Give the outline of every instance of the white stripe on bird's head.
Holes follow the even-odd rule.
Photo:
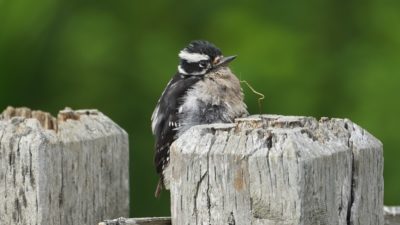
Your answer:
[[[180,64],[178,67],[178,72],[183,75],[202,75],[206,74],[208,69],[207,68],[200,71],[197,71],[189,73],[184,70]]]
[[[195,53],[191,53],[184,50],[182,50],[181,52],[180,50],[179,57],[184,60],[185,60],[190,63],[197,62],[199,62],[203,60],[209,60],[210,58],[209,56],[205,54]]]
[[[185,75],[189,75],[188,74],[181,66],[180,64],[178,67],[179,74],[180,73]]]

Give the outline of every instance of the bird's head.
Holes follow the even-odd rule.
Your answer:
[[[221,51],[216,46],[211,43],[207,41],[196,40],[191,42],[188,46],[181,50],[179,54],[180,62],[178,69],[179,73],[186,75],[204,75],[212,70],[215,70],[222,67],[227,65],[237,57],[235,56],[224,57]]]

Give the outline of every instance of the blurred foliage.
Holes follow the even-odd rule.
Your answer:
[[[265,94],[264,113],[337,117],[349,118],[368,130],[384,143],[385,153],[385,203],[400,205],[399,178],[400,140],[397,135],[400,124],[399,86],[400,82],[400,2],[371,0],[361,2],[353,0],[299,1],[213,1],[209,0],[181,1],[138,1],[118,0],[57,1],[47,0],[28,1],[22,0],[0,0],[0,109],[9,105],[23,106],[50,111],[54,114],[65,106],[76,108],[98,108],[130,133],[131,216],[157,216],[169,214],[168,194],[164,193],[161,199],[154,199],[153,194],[157,180],[152,164],[153,150],[153,139],[150,129],[150,116],[159,96],[169,79],[176,71],[178,51],[193,39],[207,39],[221,48],[226,55],[236,54],[240,57],[231,65],[239,78],[246,80],[257,90]],[[248,106],[252,113],[258,113],[256,96],[244,86]]]

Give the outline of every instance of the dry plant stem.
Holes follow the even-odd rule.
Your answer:
[[[246,80],[242,80],[239,82],[244,83],[245,83],[250,90],[251,88],[251,91],[255,94],[259,96],[258,100],[259,112],[261,115],[262,113],[262,102],[265,98],[264,94],[261,93],[256,91]]]

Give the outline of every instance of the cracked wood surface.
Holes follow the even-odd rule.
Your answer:
[[[126,132],[107,117],[96,110],[79,110],[75,111],[68,109],[61,111],[56,119],[48,113],[37,111],[32,111],[27,108],[15,108],[9,107],[0,116],[0,224],[48,225],[69,224],[95,224],[102,219],[128,215],[129,206],[128,179],[128,137]]]
[[[220,124],[204,125],[193,127],[180,137],[171,147],[170,177],[171,181],[171,203],[172,223],[178,225],[194,224],[265,225],[307,225],[311,224],[368,225],[383,225],[383,151],[381,142],[359,126],[346,119],[333,119],[323,118],[319,120],[309,117],[262,115],[237,120],[235,124]]]
[[[151,218],[120,218],[112,220],[107,220],[98,224],[99,225],[171,225],[171,218],[169,217],[153,217]],[[400,207],[391,207],[386,206],[384,207],[385,225],[400,225]],[[228,220],[228,224],[232,224],[234,220]],[[232,217],[229,218],[233,219]]]
[[[116,219],[110,220],[106,220],[102,222],[101,222],[97,225],[171,225],[171,218],[169,217],[162,217],[140,218],[122,218],[124,217]],[[400,207],[398,206],[394,206],[388,207],[390,206],[385,206],[384,209],[385,225],[400,225]],[[228,220],[228,224],[233,222],[232,220]]]

